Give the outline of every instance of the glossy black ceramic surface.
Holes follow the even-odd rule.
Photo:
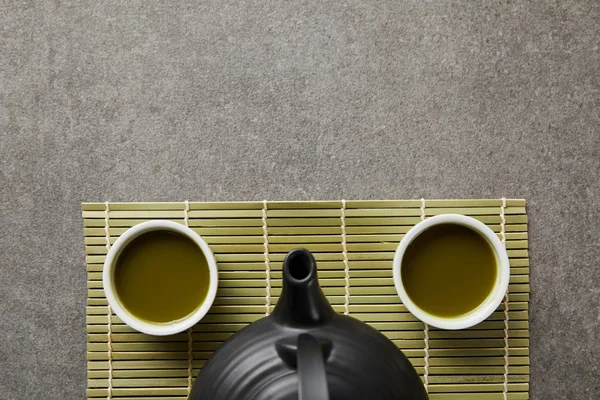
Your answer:
[[[283,268],[283,290],[275,308],[271,315],[253,323],[233,336],[220,347],[207,362],[195,381],[189,400],[389,400],[423,400],[428,398],[417,372],[400,350],[382,334],[359,320],[336,313],[328,302],[319,286],[315,261],[311,253],[303,249],[296,249],[287,255]]]

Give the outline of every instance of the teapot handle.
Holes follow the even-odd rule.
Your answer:
[[[297,339],[297,357],[298,383],[299,400],[329,400],[329,394],[323,349],[315,337],[309,334],[300,334]]]

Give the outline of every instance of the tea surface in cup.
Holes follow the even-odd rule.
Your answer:
[[[164,230],[154,230],[142,234],[134,238],[122,249],[117,258],[114,271],[114,284],[116,295],[126,310],[135,317],[148,322],[163,324],[179,321],[187,317],[199,308],[205,300],[210,286],[210,272],[206,258],[199,246],[191,239],[176,232]]]
[[[408,296],[416,306],[425,312],[434,316],[444,318],[452,318],[469,313],[483,303],[493,290],[497,279],[498,269],[493,248],[481,234],[465,226],[451,223],[446,223],[431,227],[419,234],[408,246],[402,260],[401,273],[402,281]]]

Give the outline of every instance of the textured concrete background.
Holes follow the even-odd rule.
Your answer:
[[[85,285],[84,254],[80,205],[81,201],[319,199],[525,197],[529,203],[531,256],[531,397],[535,399],[600,399],[600,237],[599,224],[600,208],[600,8],[596,1],[425,1],[421,0],[253,1],[0,1],[0,399],[79,399],[85,397]]]

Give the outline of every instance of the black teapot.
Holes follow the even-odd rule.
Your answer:
[[[318,283],[315,259],[309,251],[302,249],[295,249],[286,256],[283,267],[283,291],[272,314],[247,326],[221,345],[204,366],[194,384],[189,400],[388,400],[424,400],[428,398],[418,374],[403,353],[388,339],[375,329],[356,319],[336,313],[328,302]]]

